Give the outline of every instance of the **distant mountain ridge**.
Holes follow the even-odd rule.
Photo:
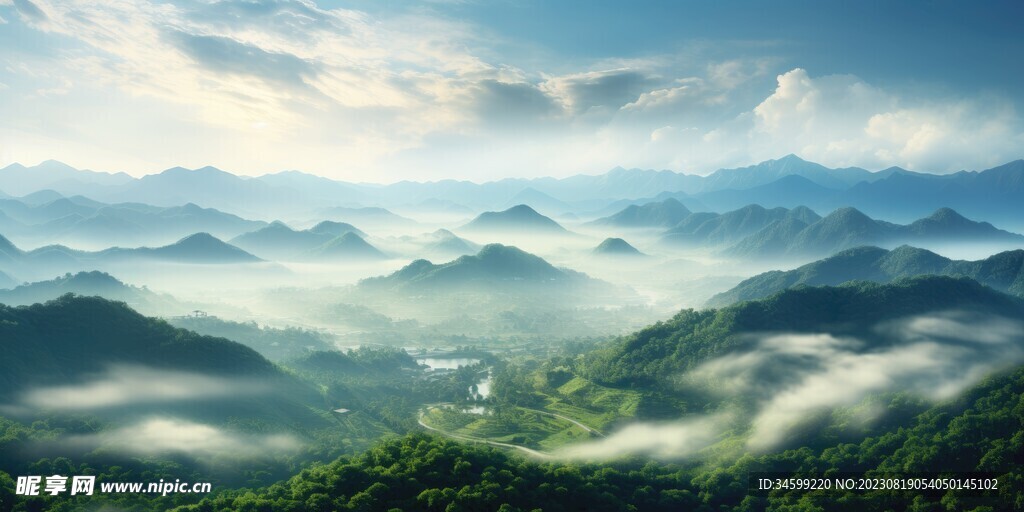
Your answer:
[[[28,283],[9,290],[0,290],[0,303],[14,306],[41,303],[58,298],[69,293],[84,296],[98,296],[110,300],[125,302],[130,307],[145,314],[162,315],[183,314],[187,309],[172,297],[155,293],[145,288],[131,286],[104,272],[90,271],[67,275],[50,280]]]
[[[0,189],[9,195],[51,189],[67,196],[83,195],[106,202],[138,201],[165,207],[189,202],[254,218],[315,211],[324,208],[375,205],[395,207],[431,201],[446,201],[484,210],[504,206],[518,196],[542,209],[567,207],[577,213],[599,210],[620,200],[640,204],[666,199],[665,194],[674,195],[694,210],[694,205],[713,210],[731,210],[753,202],[769,208],[805,205],[823,212],[850,205],[870,215],[905,223],[944,206],[952,208],[967,215],[1017,227],[1024,212],[1024,159],[982,171],[963,171],[949,175],[924,174],[894,167],[874,172],[855,167],[832,169],[790,155],[746,167],[721,169],[704,176],[665,171],[616,168],[599,175],[578,175],[562,178],[506,179],[484,183],[450,180],[431,182],[401,182],[385,185],[341,182],[292,170],[248,179],[210,167],[192,170],[175,168],[140,178],[78,171],[56,161],[29,168],[16,164],[0,169]],[[33,182],[19,180],[27,172],[32,174]]]
[[[868,246],[845,250],[827,258],[810,263],[790,271],[772,271],[749,278],[732,289],[714,296],[708,302],[708,306],[722,306],[738,302],[763,298],[793,287],[805,285],[809,286],[838,285],[848,281],[859,280],[887,283],[900,278],[927,275],[966,276],[994,289],[1024,298],[1024,250],[1005,251],[978,261],[952,260],[926,250],[908,246],[903,246],[890,250]]]

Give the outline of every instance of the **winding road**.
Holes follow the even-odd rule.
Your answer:
[[[435,432],[450,438],[460,440],[519,450],[532,456],[544,459],[550,459],[554,457],[552,454],[536,450],[519,445],[494,441],[486,439],[452,433],[429,425],[424,422],[425,411],[431,408],[438,407],[449,406],[453,404],[433,404],[425,407],[419,411],[418,424],[425,429]],[[571,418],[558,414],[540,410],[525,408],[520,408],[524,410],[554,417],[567,421],[581,428],[586,431],[603,437],[604,434]]]

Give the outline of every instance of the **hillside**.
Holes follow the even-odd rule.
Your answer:
[[[470,222],[458,229],[470,232],[481,232],[527,234],[543,235],[562,234],[569,232],[555,221],[543,215],[526,205],[521,204],[500,212],[484,212]]]
[[[388,256],[353,232],[347,232],[340,236],[335,237],[303,254],[303,258],[324,261],[344,262],[349,261],[370,261],[386,259]]]
[[[315,229],[297,231],[280,221],[276,221],[260,229],[240,235],[230,240],[231,244],[259,256],[274,259],[286,259],[311,250],[326,243],[336,237],[333,233],[345,224],[328,225],[321,223]]]
[[[806,223],[815,222],[818,218],[814,211],[801,207],[792,209],[780,208],[767,209],[754,204],[739,209],[721,214],[709,213],[696,213],[689,216],[675,226],[665,232],[662,238],[665,243],[692,245],[721,245],[734,243],[765,228],[773,223],[791,219],[799,220]]]
[[[631,205],[610,216],[595,220],[590,224],[622,227],[661,227],[668,228],[676,225],[692,213],[689,209],[676,199],[669,198],[659,202],[653,202],[640,205]]]
[[[628,384],[661,387],[672,381],[672,377],[713,357],[753,348],[748,333],[778,332],[793,333],[828,333],[833,336],[854,335],[866,337],[878,346],[896,342],[881,333],[872,332],[873,326],[885,321],[913,315],[953,309],[1019,318],[1024,314],[1024,302],[983,286],[970,279],[939,276],[920,276],[898,280],[889,284],[854,282],[836,287],[800,287],[786,290],[764,299],[740,303],[717,310],[684,310],[669,321],[652,326],[624,338],[608,348],[588,354],[585,374],[588,378],[612,385]]]
[[[0,291],[0,303],[13,306],[34,304],[56,299],[68,293],[84,296],[96,296],[125,303],[130,307],[145,314],[154,315],[177,315],[187,311],[187,307],[170,296],[158,294],[143,287],[130,286],[104,272],[92,271],[66,275],[52,280],[29,283],[6,290]]]
[[[1024,250],[1006,251],[978,261],[961,261],[951,260],[926,250],[903,245],[891,251],[875,247],[860,247],[843,251],[824,259],[810,263],[790,271],[772,271],[749,278],[730,290],[712,297],[708,302],[708,306],[722,306],[746,300],[759,299],[798,285],[835,285],[854,280],[862,280],[886,283],[899,278],[931,274],[969,277],[998,290],[1024,297]]]
[[[555,286],[591,281],[584,275],[573,271],[558,269],[543,259],[514,247],[497,244],[490,244],[483,247],[476,255],[464,256],[450,262],[438,265],[425,260],[417,260],[388,276],[365,279],[360,283],[360,287],[375,288],[419,288],[440,290],[468,286],[491,286],[500,284],[504,286],[530,285]]]
[[[854,247],[868,245],[893,246],[905,244],[954,243],[975,243],[1024,244],[1024,236],[998,229],[986,222],[976,222],[965,218],[949,208],[942,208],[925,218],[920,219],[908,225],[899,225],[873,219],[855,208],[846,207],[835,210],[823,218],[805,217],[799,220],[792,218],[773,221],[722,251],[722,255],[745,258],[771,258],[821,256]]]
[[[645,255],[626,241],[620,238],[607,238],[592,250],[593,254],[601,256],[630,257],[643,256]]]

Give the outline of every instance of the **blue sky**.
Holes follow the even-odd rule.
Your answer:
[[[1024,126],[1019,113],[1024,96],[1024,39],[1019,28],[1024,11],[1019,2],[810,2],[720,1],[716,2],[376,1],[197,0],[158,2],[0,0],[0,165],[58,159],[79,167],[144,174],[176,165],[213,165],[244,175],[298,169],[341,179],[380,182],[450,178],[484,180],[504,177],[598,173],[618,165],[702,173],[794,153],[830,166],[903,167],[934,172],[985,168],[1024,156]]]

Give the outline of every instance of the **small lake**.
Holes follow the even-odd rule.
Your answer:
[[[432,357],[420,358],[416,359],[416,363],[426,365],[432,369],[456,369],[463,366],[468,366],[478,364],[481,360],[472,358],[454,358]]]

